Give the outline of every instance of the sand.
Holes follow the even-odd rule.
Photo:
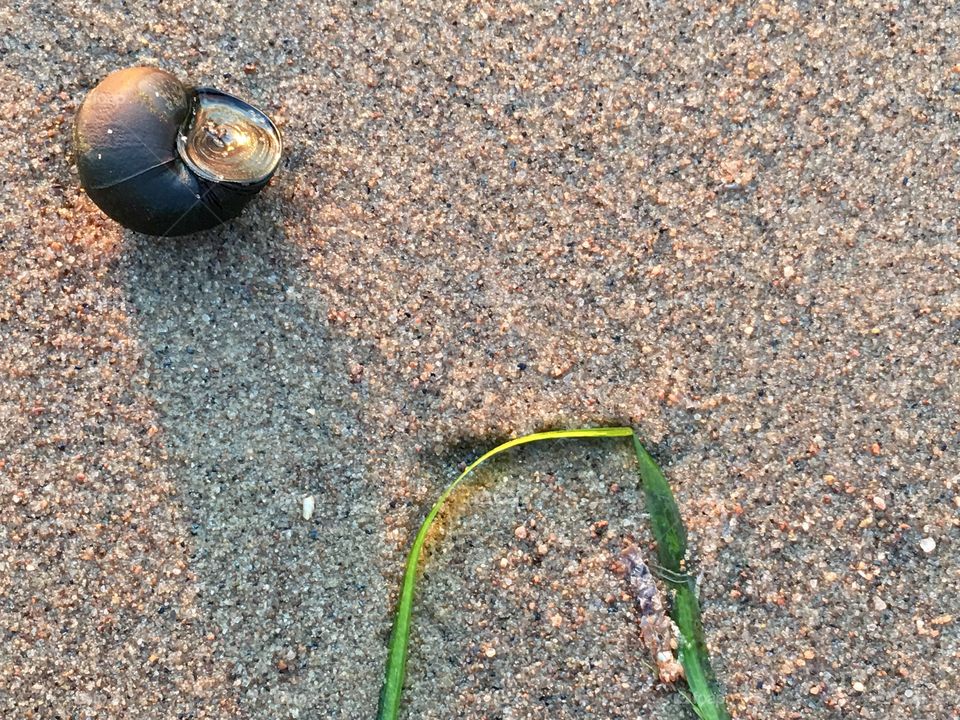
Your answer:
[[[960,465],[960,256],[956,223],[960,181],[960,15],[947,4],[782,4],[358,2],[353,4],[168,2],[161,12],[133,3],[36,0],[0,7],[0,164],[4,195],[0,243],[0,716],[12,718],[372,718],[403,555],[428,504],[461,465],[505,436],[546,428],[630,423],[665,469],[691,530],[710,649],[736,718],[959,717]],[[526,450],[496,463],[446,516],[424,573],[406,712],[409,718],[692,718],[682,699],[653,680],[615,558],[626,541],[650,542],[627,447],[592,442]],[[103,216],[79,189],[69,157],[72,119],[85,93],[114,68],[149,63],[252,100],[276,117],[289,149],[276,178],[237,221],[190,239],[160,240],[127,232]],[[302,496],[316,497],[314,517],[302,520]]]

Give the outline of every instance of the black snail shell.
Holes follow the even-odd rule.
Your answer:
[[[145,234],[168,236],[183,235],[208,229],[238,215],[250,199],[269,181],[279,165],[283,145],[278,129],[264,112],[230,95],[210,88],[187,88],[169,72],[149,67],[135,67],[111,73],[89,93],[78,112],[74,137],[76,159],[80,181],[87,194],[107,215],[128,228]]]

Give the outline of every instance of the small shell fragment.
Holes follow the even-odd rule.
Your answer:
[[[679,631],[666,613],[660,591],[638,548],[631,546],[623,552],[622,557],[626,565],[628,582],[632,596],[640,615],[640,636],[644,645],[655,657],[659,679],[665,683],[672,683],[685,676],[683,668],[676,658],[675,650],[678,646]]]
[[[315,507],[315,498],[313,495],[309,495],[302,498],[302,516],[304,520],[310,520],[313,514]]]
[[[935,550],[936,546],[935,540],[931,537],[926,537],[921,540],[919,544],[924,553],[930,554]]]

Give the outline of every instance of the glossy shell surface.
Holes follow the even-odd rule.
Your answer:
[[[282,151],[280,135],[268,116],[244,102],[219,91],[203,88],[195,92],[191,108],[188,131],[179,133],[177,145],[179,154],[195,173],[211,181],[256,184],[264,182],[274,173]]]
[[[106,214],[128,228],[151,235],[181,235],[208,229],[236,216],[277,170],[283,147],[279,131],[263,112],[228,94],[211,89],[187,89],[173,74],[154,68],[140,67],[113,72],[90,92],[79,110],[75,128],[75,152],[80,181],[89,196]]]

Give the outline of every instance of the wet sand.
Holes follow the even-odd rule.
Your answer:
[[[462,465],[503,437],[541,429],[624,422],[636,428],[673,483],[697,558],[707,640],[736,718],[960,717],[960,600],[960,396],[960,249],[957,244],[960,14],[948,7],[869,4],[826,10],[759,5],[444,3],[167,3],[162,14],[132,5],[36,1],[0,8],[0,163],[4,182],[0,258],[0,716],[15,718],[372,718],[405,548],[433,498]],[[615,558],[626,541],[650,542],[626,446],[586,443],[526,449],[496,463],[447,515],[425,568],[406,707],[409,718],[692,718],[682,699],[653,680]],[[189,239],[159,240],[122,230],[80,192],[69,157],[73,115],[85,93],[114,68],[147,63],[252,100],[277,119],[289,150],[277,177],[237,221]],[[302,496],[317,498],[313,518],[301,519]]]

